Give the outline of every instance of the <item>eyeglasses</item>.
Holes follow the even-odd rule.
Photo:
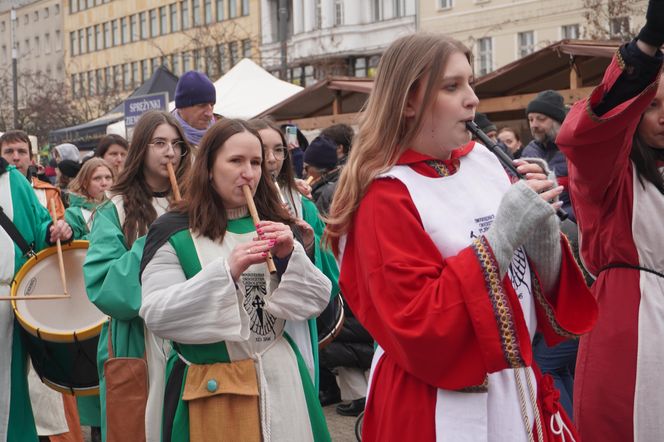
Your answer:
[[[165,153],[169,147],[172,148],[175,155],[180,156],[185,156],[188,152],[185,147],[186,143],[180,140],[170,142],[163,140],[154,140],[153,142],[148,144],[151,147],[158,153]]]
[[[267,154],[271,152],[274,157],[277,161],[281,161],[285,159],[287,157],[288,149],[282,145],[278,145],[271,149],[269,148],[265,148],[264,153],[267,158]]]

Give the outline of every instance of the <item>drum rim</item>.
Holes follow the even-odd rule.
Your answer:
[[[83,388],[77,387],[67,387],[54,382],[45,377],[41,378],[41,380],[45,385],[54,390],[60,393],[72,395],[76,397],[90,396],[94,396],[99,394],[99,384],[92,387],[87,387]]]
[[[38,338],[57,343],[69,343],[82,340],[86,340],[99,335],[102,327],[108,320],[107,318],[92,326],[73,333],[55,332],[38,329],[24,318],[22,314],[18,311],[16,303],[21,300],[12,300],[11,303],[14,315],[25,331]],[[23,279],[25,275],[39,260],[57,253],[57,249],[54,245],[39,252],[34,256],[27,260],[17,273],[12,281],[10,295],[12,297],[16,297],[19,284]],[[79,249],[85,249],[89,248],[89,241],[83,240],[76,240],[62,246],[62,250]],[[70,392],[69,388],[64,390],[64,392]],[[52,388],[58,389],[53,386]]]

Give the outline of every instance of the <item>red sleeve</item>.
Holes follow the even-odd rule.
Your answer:
[[[592,107],[598,104],[606,92],[610,90],[624,69],[624,65],[619,57],[615,56],[605,73],[602,83],[594,89],[589,98],[576,103],[565,120],[556,141],[559,148],[567,156],[573,201],[582,198],[586,204],[590,202],[603,203],[613,193],[609,190],[616,185],[617,177],[630,171],[631,165],[629,158],[633,137],[641,115],[652,100],[657,90],[659,74],[653,79],[653,83],[639,95],[619,105],[600,117],[593,114]]]
[[[595,299],[585,282],[582,272],[577,264],[567,239],[561,234],[562,258],[558,285],[553,293],[549,296],[544,296],[537,277],[532,283],[534,297],[536,301],[536,310],[538,322],[538,329],[543,335],[548,345],[553,346],[565,340],[577,338],[581,335],[590,331],[596,322],[598,314],[598,307]]]
[[[498,371],[512,365],[530,364],[531,352],[529,342],[520,353],[517,342],[530,341],[520,308],[513,312],[511,305],[517,301],[513,289],[498,299],[488,289],[490,282],[476,248],[468,247],[455,256],[444,259],[422,226],[418,213],[404,185],[396,179],[380,179],[371,184],[357,211],[345,245],[341,266],[340,286],[354,313],[388,355],[403,369],[428,384],[444,389],[455,389],[482,384],[487,373]],[[505,315],[515,319],[510,330],[500,329]],[[485,243],[483,261],[494,259]],[[499,282],[494,285],[500,293],[504,285]]]

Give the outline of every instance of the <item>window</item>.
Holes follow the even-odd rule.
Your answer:
[[[171,54],[171,69],[174,74],[179,75],[180,75],[180,54]]]
[[[149,67],[148,60],[141,60],[141,71],[142,81],[144,82],[148,80],[149,78]]]
[[[182,30],[188,29],[190,27],[189,16],[189,4],[188,0],[185,0],[180,2],[181,8],[181,17],[182,27],[181,25]]]
[[[517,50],[519,58],[523,57],[533,52],[534,52],[534,31],[527,31],[518,33],[517,38]]]
[[[248,16],[250,11],[249,4],[249,0],[242,0],[242,6],[241,15],[244,16]]]
[[[205,48],[205,59],[206,73],[209,78],[213,79],[219,77],[218,68],[218,64],[215,58],[215,46],[210,46]]]
[[[233,18],[237,17],[237,0],[229,0],[229,18]]]
[[[76,31],[72,31],[74,32],[70,32],[70,50],[71,56],[74,56],[78,54],[78,37]]]
[[[179,28],[178,24],[177,11],[177,5],[176,3],[169,5],[170,18],[171,32],[177,32]]]
[[[372,5],[372,12],[374,21],[379,21],[383,20],[383,5],[382,0],[373,0]],[[319,0],[317,0],[317,3],[319,3]]]
[[[147,15],[146,11],[139,13],[139,17],[140,35],[141,39],[147,39],[148,37]]]
[[[48,7],[47,7],[45,8],[44,9],[43,16],[44,18],[48,18],[49,16],[49,12],[50,12]]]
[[[322,0],[315,0],[315,16],[314,29],[321,29],[322,27]]]
[[[85,33],[83,29],[78,30],[79,42],[79,53],[82,54],[86,52],[86,46]]]
[[[130,67],[129,63],[125,63],[123,66],[123,82],[124,90],[128,90],[131,86],[131,76]]]
[[[393,0],[394,16],[395,17],[402,17],[406,15],[406,9],[405,0]]]
[[[110,66],[105,68],[104,72],[105,78],[104,87],[104,91],[113,90],[114,88],[114,79],[112,75],[111,70],[112,69]]]
[[[315,82],[315,74],[314,76],[315,71],[314,67],[311,65],[306,65],[304,68],[304,86],[308,86],[314,84]]]
[[[51,51],[51,44],[50,35],[49,33],[45,33],[44,38],[44,52],[45,54],[49,54]]]
[[[88,95],[90,96],[94,96],[95,94],[96,87],[95,86],[95,82],[94,71],[89,71],[87,72],[88,82]]]
[[[87,6],[85,7],[90,8],[94,7],[95,4],[94,0],[87,0]]]
[[[193,51],[193,69],[199,71],[203,71],[202,62],[200,52],[200,50],[196,49],[194,50]]]
[[[139,63],[140,62],[136,61],[131,63],[132,69],[132,83],[134,87],[139,86],[137,85],[141,82],[140,79]]]
[[[70,79],[71,84],[72,98],[76,98],[77,94],[77,81],[76,74],[72,74],[71,77],[71,81]]]
[[[96,49],[95,42],[94,29],[91,25],[90,27],[86,28],[87,38],[87,48],[88,52],[94,52]]]
[[[243,58],[251,58],[252,54],[252,43],[250,39],[244,39],[246,40],[242,40],[242,54]]]
[[[55,33],[55,51],[58,52],[62,50],[62,45],[61,32],[60,30],[56,30]]]
[[[138,18],[137,15],[131,15],[130,18],[130,33],[131,41],[133,42],[139,40]]]
[[[229,42],[229,47],[230,63],[231,67],[235,65],[239,60],[238,57],[239,57],[238,50],[238,43],[236,42],[231,42],[230,44]]]
[[[159,34],[157,11],[156,9],[153,9],[149,11],[150,21],[150,36],[153,38],[158,36]]]
[[[27,25],[29,22],[29,18],[28,14],[25,14],[24,17],[24,25]]]
[[[111,22],[112,34],[112,46],[117,46],[121,44],[121,40],[119,24],[117,19]]]
[[[123,86],[122,75],[122,66],[120,65],[115,65],[117,66],[113,66],[113,79],[111,84],[112,90],[117,91],[117,90],[121,90]]]
[[[630,29],[629,21],[629,17],[617,17],[610,19],[610,37],[612,38],[629,39],[629,27]]]
[[[102,25],[95,25],[96,45],[96,50],[102,50],[104,47],[103,34],[103,30]]]
[[[160,64],[160,59],[159,57],[155,57],[151,59],[151,72],[153,73],[159,68]]]
[[[25,39],[24,42],[24,48],[25,54],[26,56],[30,56],[30,41],[29,39]]]
[[[208,24],[212,23],[212,0],[204,0],[204,5],[205,23]]]
[[[78,4],[77,0],[70,0],[69,5],[70,6],[69,13],[72,14],[78,12]]]
[[[0,22],[0,32],[5,32],[6,28],[6,26],[5,21],[1,21],[3,22]]]
[[[59,4],[55,4],[54,7],[54,15],[59,15],[60,13],[60,6]]]
[[[193,26],[199,26],[201,23],[201,21],[200,0],[192,0],[192,2]]]
[[[41,51],[40,42],[40,38],[39,36],[35,36],[34,39],[34,49],[35,55],[39,55]]]
[[[190,54],[186,53],[182,53],[183,71],[184,72],[191,70],[190,65],[191,67],[191,58]]]
[[[488,37],[477,39],[477,55],[478,70],[477,68],[478,75],[485,75],[493,70],[492,38]]]
[[[224,10],[224,0],[216,0],[216,20],[219,21],[223,21],[225,17]]]
[[[578,39],[580,34],[580,29],[578,24],[574,24],[572,25],[563,25],[561,28],[561,38],[564,39]]]
[[[164,35],[168,33],[168,15],[167,6],[162,6],[164,7],[160,7],[159,11],[160,21],[160,31],[161,35]]]
[[[224,74],[227,70],[226,49],[226,48],[225,44],[220,44],[217,46],[218,58],[219,74]]]
[[[334,0],[334,24],[335,26],[339,26],[343,25],[344,20],[343,19],[343,0]]]
[[[96,92],[97,94],[101,94],[104,87],[103,70],[101,69],[97,69],[96,72]]]
[[[36,22],[39,20],[39,11],[34,11],[33,15],[34,17],[33,21]]]
[[[449,9],[453,7],[453,0],[438,0],[438,8],[441,9]]]
[[[107,22],[103,24],[104,34],[104,48],[108,48],[112,47],[112,42],[111,23]]]

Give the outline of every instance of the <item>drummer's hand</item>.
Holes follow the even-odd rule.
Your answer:
[[[254,264],[258,264],[265,261],[269,249],[273,247],[276,241],[274,240],[256,240],[249,243],[238,244],[233,250],[228,260],[231,274],[234,281],[237,282],[244,271],[250,266]]]
[[[49,231],[50,235],[49,241],[53,244],[57,242],[57,240],[64,241],[69,241],[73,234],[71,227],[63,220],[57,220],[56,223],[52,224]]]
[[[311,193],[312,189],[310,185],[305,182],[307,181],[300,179],[295,179],[295,184],[297,189],[301,194],[309,199],[312,199],[312,195]]]
[[[274,240],[274,244],[272,248],[272,253],[278,258],[286,258],[292,253],[294,246],[293,234],[289,226],[282,223],[267,221],[260,221],[256,227],[260,240]]]
[[[313,228],[305,221],[301,219],[295,219],[295,223],[302,235],[303,245],[306,251],[310,251],[314,244],[314,238],[315,240],[314,232]]]

